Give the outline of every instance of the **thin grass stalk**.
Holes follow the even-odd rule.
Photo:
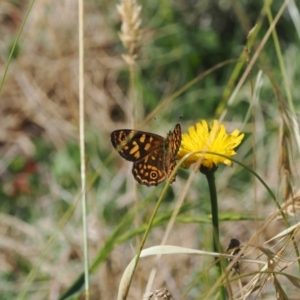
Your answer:
[[[130,104],[128,113],[131,119],[131,128],[136,128],[137,105],[136,101],[135,92],[135,81],[136,71],[135,66],[140,46],[141,34],[140,26],[141,24],[140,11],[141,13],[141,6],[134,0],[122,0],[120,4],[117,7],[118,11],[121,16],[122,22],[121,30],[119,34],[120,39],[127,51],[127,54],[121,55],[128,66],[130,82],[129,88],[129,92]],[[132,186],[133,184],[134,201],[135,213],[134,224],[137,229],[140,225],[139,214],[139,200],[138,195],[137,184],[133,179]],[[141,240],[138,234],[135,238],[136,242],[136,250],[139,250]]]
[[[135,129],[136,123],[136,108],[135,87],[135,72],[134,65],[130,63],[129,67],[130,79],[130,86],[129,91],[131,106],[131,127]],[[134,196],[134,200],[135,214],[134,223],[136,228],[139,228],[140,224],[139,215],[139,200],[137,187],[137,183],[134,179],[132,183],[133,184]],[[136,241],[136,248],[138,252],[138,250],[141,240],[139,235],[136,235],[135,239]]]
[[[142,7],[134,0],[122,0],[120,4],[117,7],[122,20],[121,32],[119,34],[120,39],[127,51],[127,54],[121,55],[128,66],[130,79],[129,94],[130,101],[129,112],[128,112],[131,119],[131,127],[136,129],[137,104],[135,94],[135,84],[136,70],[135,66],[136,62],[139,52],[141,40],[141,33],[140,26],[142,21],[140,15],[141,9]],[[134,224],[137,229],[140,225],[139,214],[139,200],[138,195],[137,184],[133,179],[134,203],[135,211]],[[135,235],[136,244],[136,248],[137,252],[139,251],[141,240],[139,235]]]
[[[252,71],[249,72],[250,86],[250,92],[251,98],[250,96],[251,116],[251,126],[252,130],[251,139],[252,153],[253,151],[252,158],[252,166],[255,173],[257,170],[257,161],[256,140],[256,124],[255,119],[256,121],[255,115],[256,103],[258,102],[260,90],[261,77],[261,73],[259,72],[255,83],[255,87],[253,87]],[[257,193],[258,190],[257,185],[257,179],[256,177],[252,177],[253,186],[254,206],[254,212],[257,217],[255,221],[255,223],[256,233],[259,229],[259,224],[258,215],[259,207]],[[255,243],[257,244],[259,243],[259,239],[258,234],[255,239]],[[256,255],[258,255],[258,253],[256,250]]]
[[[23,30],[25,24],[28,18],[29,14],[30,13],[34,3],[35,3],[35,0],[32,0],[30,3],[25,15],[25,16],[18,31],[17,35],[15,39],[7,61],[7,63],[4,69],[4,72],[0,82],[0,95],[3,87],[3,86],[7,73],[9,66],[16,48],[18,42],[21,34]]]
[[[134,128],[135,128],[136,124],[136,113],[137,113],[136,109],[137,105],[136,106],[135,88],[135,73],[134,66],[132,65],[129,66],[130,80],[130,87],[129,91],[131,104],[131,127]]]
[[[275,48],[277,56],[279,63],[280,69],[283,79],[284,86],[289,106],[294,115],[295,111],[295,108],[292,100],[291,91],[289,87],[286,71],[283,60],[283,58],[276,30],[276,28],[274,28],[273,32],[272,30],[272,35]],[[272,14],[269,6],[266,6],[266,11],[268,19],[270,24],[272,24],[273,20]]]
[[[290,16],[294,24],[295,29],[298,35],[298,38],[300,38],[300,24],[299,20],[300,20],[299,8],[297,8],[295,1],[296,0],[290,0],[288,4],[288,10],[290,14]]]
[[[271,24],[262,40],[258,46],[256,51],[253,56],[248,65],[242,76],[231,95],[227,103],[228,108],[232,104],[238,92],[244,83],[249,73],[252,69],[254,64],[258,58],[262,50],[271,34],[287,6],[287,2],[284,2],[280,8],[272,23]],[[228,109],[229,108],[224,109],[224,110],[219,118],[219,122],[223,122],[222,121],[227,113]],[[270,3],[267,3],[266,6],[270,5]]]
[[[79,106],[79,133],[80,153],[81,193],[82,215],[83,233],[84,267],[85,294],[85,300],[90,299],[90,294],[89,292],[90,288],[89,283],[89,264],[88,241],[87,214],[86,189],[86,178],[85,157],[85,153],[84,112],[84,47],[84,5],[83,0],[79,0],[78,2],[79,42]]]
[[[226,103],[229,96],[232,91],[233,88],[235,83],[241,72],[244,65],[247,60],[247,55],[245,51],[246,50],[243,50],[238,59],[237,63],[234,68],[226,85],[220,101],[216,110],[216,115],[220,115],[225,108],[228,104]],[[250,49],[254,42],[261,28],[262,24],[262,20],[259,20],[261,21],[257,24],[255,26],[249,33],[247,39],[247,49]]]

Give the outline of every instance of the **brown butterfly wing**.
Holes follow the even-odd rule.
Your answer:
[[[158,135],[146,132],[126,129],[116,130],[111,133],[111,142],[114,147],[122,157],[129,161],[135,162],[141,160],[150,153],[155,150],[161,148],[164,142],[164,138]]]
[[[176,157],[180,147],[181,143],[181,128],[180,124],[177,124],[174,129],[172,133],[171,130],[168,135],[166,140],[167,140],[168,145],[166,153],[165,162],[165,169],[168,177],[169,177],[176,166]],[[176,174],[172,177],[171,183],[175,181],[176,179]]]
[[[141,160],[133,164],[132,173],[137,182],[144,185],[151,186],[156,186],[166,180],[167,174],[165,170],[164,151],[162,147],[161,148],[153,151]]]

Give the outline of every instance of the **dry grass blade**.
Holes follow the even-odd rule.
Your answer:
[[[287,200],[292,194],[292,180],[294,171],[292,167],[293,165],[293,151],[291,150],[298,148],[297,151],[299,151],[299,126],[297,123],[295,115],[293,115],[282,98],[279,91],[277,87],[273,84],[274,91],[279,107],[279,112],[282,119],[283,124],[281,129],[280,140],[280,158],[279,167],[283,174],[285,186],[284,187],[284,199]]]
[[[293,216],[300,215],[300,191],[298,191],[295,195],[291,195],[281,206],[281,210],[280,212],[278,209],[278,214],[279,214],[278,218],[282,218],[281,211],[290,216]]]
[[[299,231],[296,231],[300,224],[297,224],[279,234],[275,237],[268,241],[269,242],[279,238],[281,242],[283,237],[287,237],[287,238],[283,245],[279,250],[274,253],[270,249],[263,247],[258,247],[259,250],[266,255],[268,261],[268,265],[264,266],[253,278],[244,288],[234,295],[233,300],[242,300],[247,299],[248,296],[257,291],[262,289],[268,282],[272,282],[274,286],[276,293],[277,299],[288,299],[283,289],[281,280],[280,284],[276,276],[277,276],[282,273],[283,276],[297,289],[299,289],[299,283],[296,278],[288,273],[283,273],[281,272],[296,263],[298,259],[298,254],[297,249],[299,242]]]
[[[283,289],[276,276],[274,274],[274,278],[273,279],[276,292],[276,296],[278,300],[287,300],[289,299]]]
[[[233,300],[242,300],[247,299],[250,295],[256,291],[261,289],[272,276],[269,272],[268,274],[269,268],[270,267],[266,265],[257,273],[249,283],[236,293],[232,299]]]

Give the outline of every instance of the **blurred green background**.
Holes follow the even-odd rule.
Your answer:
[[[273,32],[261,50],[252,70],[230,104],[228,101],[253,55],[259,50],[259,46],[284,1],[208,1],[141,1],[142,42],[135,68],[134,93],[137,105],[137,126],[166,99],[178,94],[168,105],[161,108],[141,129],[165,136],[179,121],[184,131],[201,119],[211,120],[219,118],[228,108],[224,121],[229,133],[236,128],[246,133],[246,137],[236,158],[258,172],[282,202],[289,187],[296,188],[298,183],[299,154],[296,128],[299,105],[300,22],[298,1],[289,1]],[[72,283],[82,271],[82,230],[80,202],[80,159],[78,139],[78,9],[76,1],[57,1],[35,1],[19,38],[5,77],[0,96],[0,190],[1,207],[0,299],[14,299],[25,290],[29,272],[37,268],[34,278],[23,299],[57,299]],[[119,39],[121,20],[116,7],[117,1],[85,1],[85,113],[88,216],[90,254],[91,262],[125,216],[132,214],[132,220],[114,240],[115,246],[106,252],[105,258],[92,279],[92,299],[115,299],[120,276],[132,257],[131,243],[135,244],[134,233],[122,242],[117,240],[133,230],[134,217],[131,163],[122,160],[114,151],[110,141],[110,132],[116,129],[130,127],[132,117],[130,113],[129,70],[121,55],[127,53]],[[230,215],[220,229],[224,248],[232,237],[238,236],[244,243],[255,231],[253,219],[265,218],[276,207],[261,184],[254,185],[252,175],[236,164],[233,169],[220,166],[217,177],[220,211]],[[202,224],[199,233],[199,217],[206,218],[210,213],[206,183],[202,177],[196,176],[187,195],[182,215],[188,218],[187,224],[178,222],[168,243],[210,250],[210,224]],[[29,1],[2,1],[0,3],[0,55],[2,76],[14,42],[30,3]],[[169,216],[190,172],[180,169],[177,180],[169,190],[159,214],[165,217],[149,238],[146,247],[159,243]],[[147,222],[162,188],[150,188],[138,186],[138,198],[143,204],[139,212],[140,224]],[[181,262],[187,266],[181,275],[173,271],[175,290],[180,290],[199,274],[193,268],[193,258],[187,257]],[[141,282],[136,291],[139,298],[147,281],[147,272],[138,269]],[[207,275],[201,282],[201,288],[208,288],[214,278]],[[195,299],[200,287],[196,285],[184,299]],[[68,209],[75,209],[67,222],[62,221]],[[182,92],[177,92],[199,77],[194,83]],[[50,237],[54,237],[46,251],[45,246]],[[167,282],[162,274],[157,284]],[[199,271],[205,262],[196,265]]]

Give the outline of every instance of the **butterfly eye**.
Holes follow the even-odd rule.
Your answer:
[[[120,136],[120,138],[123,142],[126,138],[126,136],[124,132],[122,132]]]

